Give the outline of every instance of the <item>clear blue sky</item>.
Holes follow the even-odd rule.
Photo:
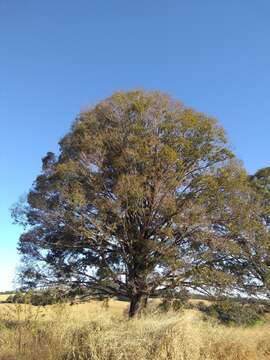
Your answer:
[[[261,167],[270,165],[269,151],[270,115],[269,97],[270,93],[270,0],[229,0],[225,1],[207,0],[138,0],[134,1],[120,0],[48,0],[44,1],[28,0],[0,0],[0,159],[1,163],[0,194],[0,290],[12,288],[11,282],[18,259],[16,245],[21,229],[11,223],[9,208],[23,194],[28,190],[40,170],[41,158],[48,150],[57,151],[57,142],[68,130],[74,118],[79,111],[109,95],[116,90],[139,88],[163,90],[180,99],[186,104],[218,118],[226,129],[234,150],[244,163],[250,173]]]

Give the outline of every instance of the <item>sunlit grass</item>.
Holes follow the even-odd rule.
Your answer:
[[[9,296],[14,294],[11,293],[9,294],[0,294],[0,302],[6,301]]]
[[[249,328],[226,327],[211,321],[204,321],[203,316],[197,310],[187,310],[177,313],[158,313],[154,311],[140,319],[127,320],[127,313],[128,303],[110,299],[108,309],[105,303],[94,301],[88,303],[72,305],[64,304],[42,307],[36,307],[29,305],[0,305],[0,360],[7,360],[95,360],[220,360],[263,360],[270,359],[270,322]],[[150,302],[150,308],[156,305],[155,301]]]

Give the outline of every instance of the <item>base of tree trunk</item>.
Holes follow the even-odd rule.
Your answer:
[[[136,294],[131,298],[130,302],[129,313],[129,318],[135,317],[136,316],[140,316],[143,310],[145,310],[147,306],[148,297],[140,294]]]

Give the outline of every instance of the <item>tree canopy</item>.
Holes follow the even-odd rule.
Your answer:
[[[270,293],[270,167],[260,169],[253,175],[248,177],[251,187],[249,194],[249,223],[246,227],[247,231],[244,239],[242,242],[242,255],[246,263],[247,277],[252,285],[255,285],[254,288],[256,292],[260,291],[261,292],[269,297]]]
[[[24,265],[23,280],[33,287],[39,284],[65,284],[72,287],[83,286],[94,296],[123,296],[130,299],[130,316],[135,315],[143,302],[150,296],[160,296],[168,290],[180,291],[184,288],[191,288],[203,291],[230,291],[243,285],[242,278],[247,265],[244,257],[239,256],[243,252],[240,239],[248,227],[250,217],[249,186],[246,173],[231,151],[223,129],[216,120],[187,107],[165,94],[158,92],[130,91],[132,92],[119,92],[79,115],[68,134],[60,142],[60,150],[58,156],[50,152],[43,158],[42,172],[37,178],[28,194],[27,201],[14,209],[14,217],[26,227],[18,242]]]

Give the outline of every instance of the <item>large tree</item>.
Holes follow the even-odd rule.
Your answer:
[[[239,196],[239,214],[231,219],[231,228],[234,229],[232,234],[234,248],[227,260],[225,268],[231,267],[238,280],[235,290],[241,291],[246,296],[256,296],[260,298],[269,298],[270,292],[270,168],[264,168],[259,170],[253,175],[248,177],[242,184],[242,190]]]
[[[259,199],[261,205],[261,209],[260,214],[262,220],[266,226],[270,227],[270,167],[266,167],[258,170],[255,174],[250,176],[249,179],[251,185],[256,192]]]
[[[130,298],[130,316],[136,315],[141,303],[150,296],[164,293],[169,289],[179,290],[184,286],[198,289],[229,288],[237,283],[233,269],[231,253],[239,250],[235,244],[236,219],[240,216],[241,185],[246,176],[240,165],[235,161],[227,143],[224,131],[215,120],[184,106],[166,95],[158,92],[133,91],[125,93],[118,93],[79,115],[68,134],[60,142],[59,156],[49,152],[44,158],[42,172],[37,178],[28,195],[26,204],[15,209],[14,214],[17,220],[25,224],[26,229],[19,242],[19,248],[24,264],[24,280],[33,285],[38,283],[55,284],[63,283],[73,286],[82,285],[90,290],[92,295],[123,296]]]
[[[248,193],[249,194],[246,206],[248,207],[248,223],[245,227],[245,231],[242,231],[241,250],[242,248],[241,256],[246,265],[246,270],[247,288],[251,288],[253,292],[265,295],[269,298],[270,292],[270,167],[259,169],[254,175],[248,177],[251,187]]]

